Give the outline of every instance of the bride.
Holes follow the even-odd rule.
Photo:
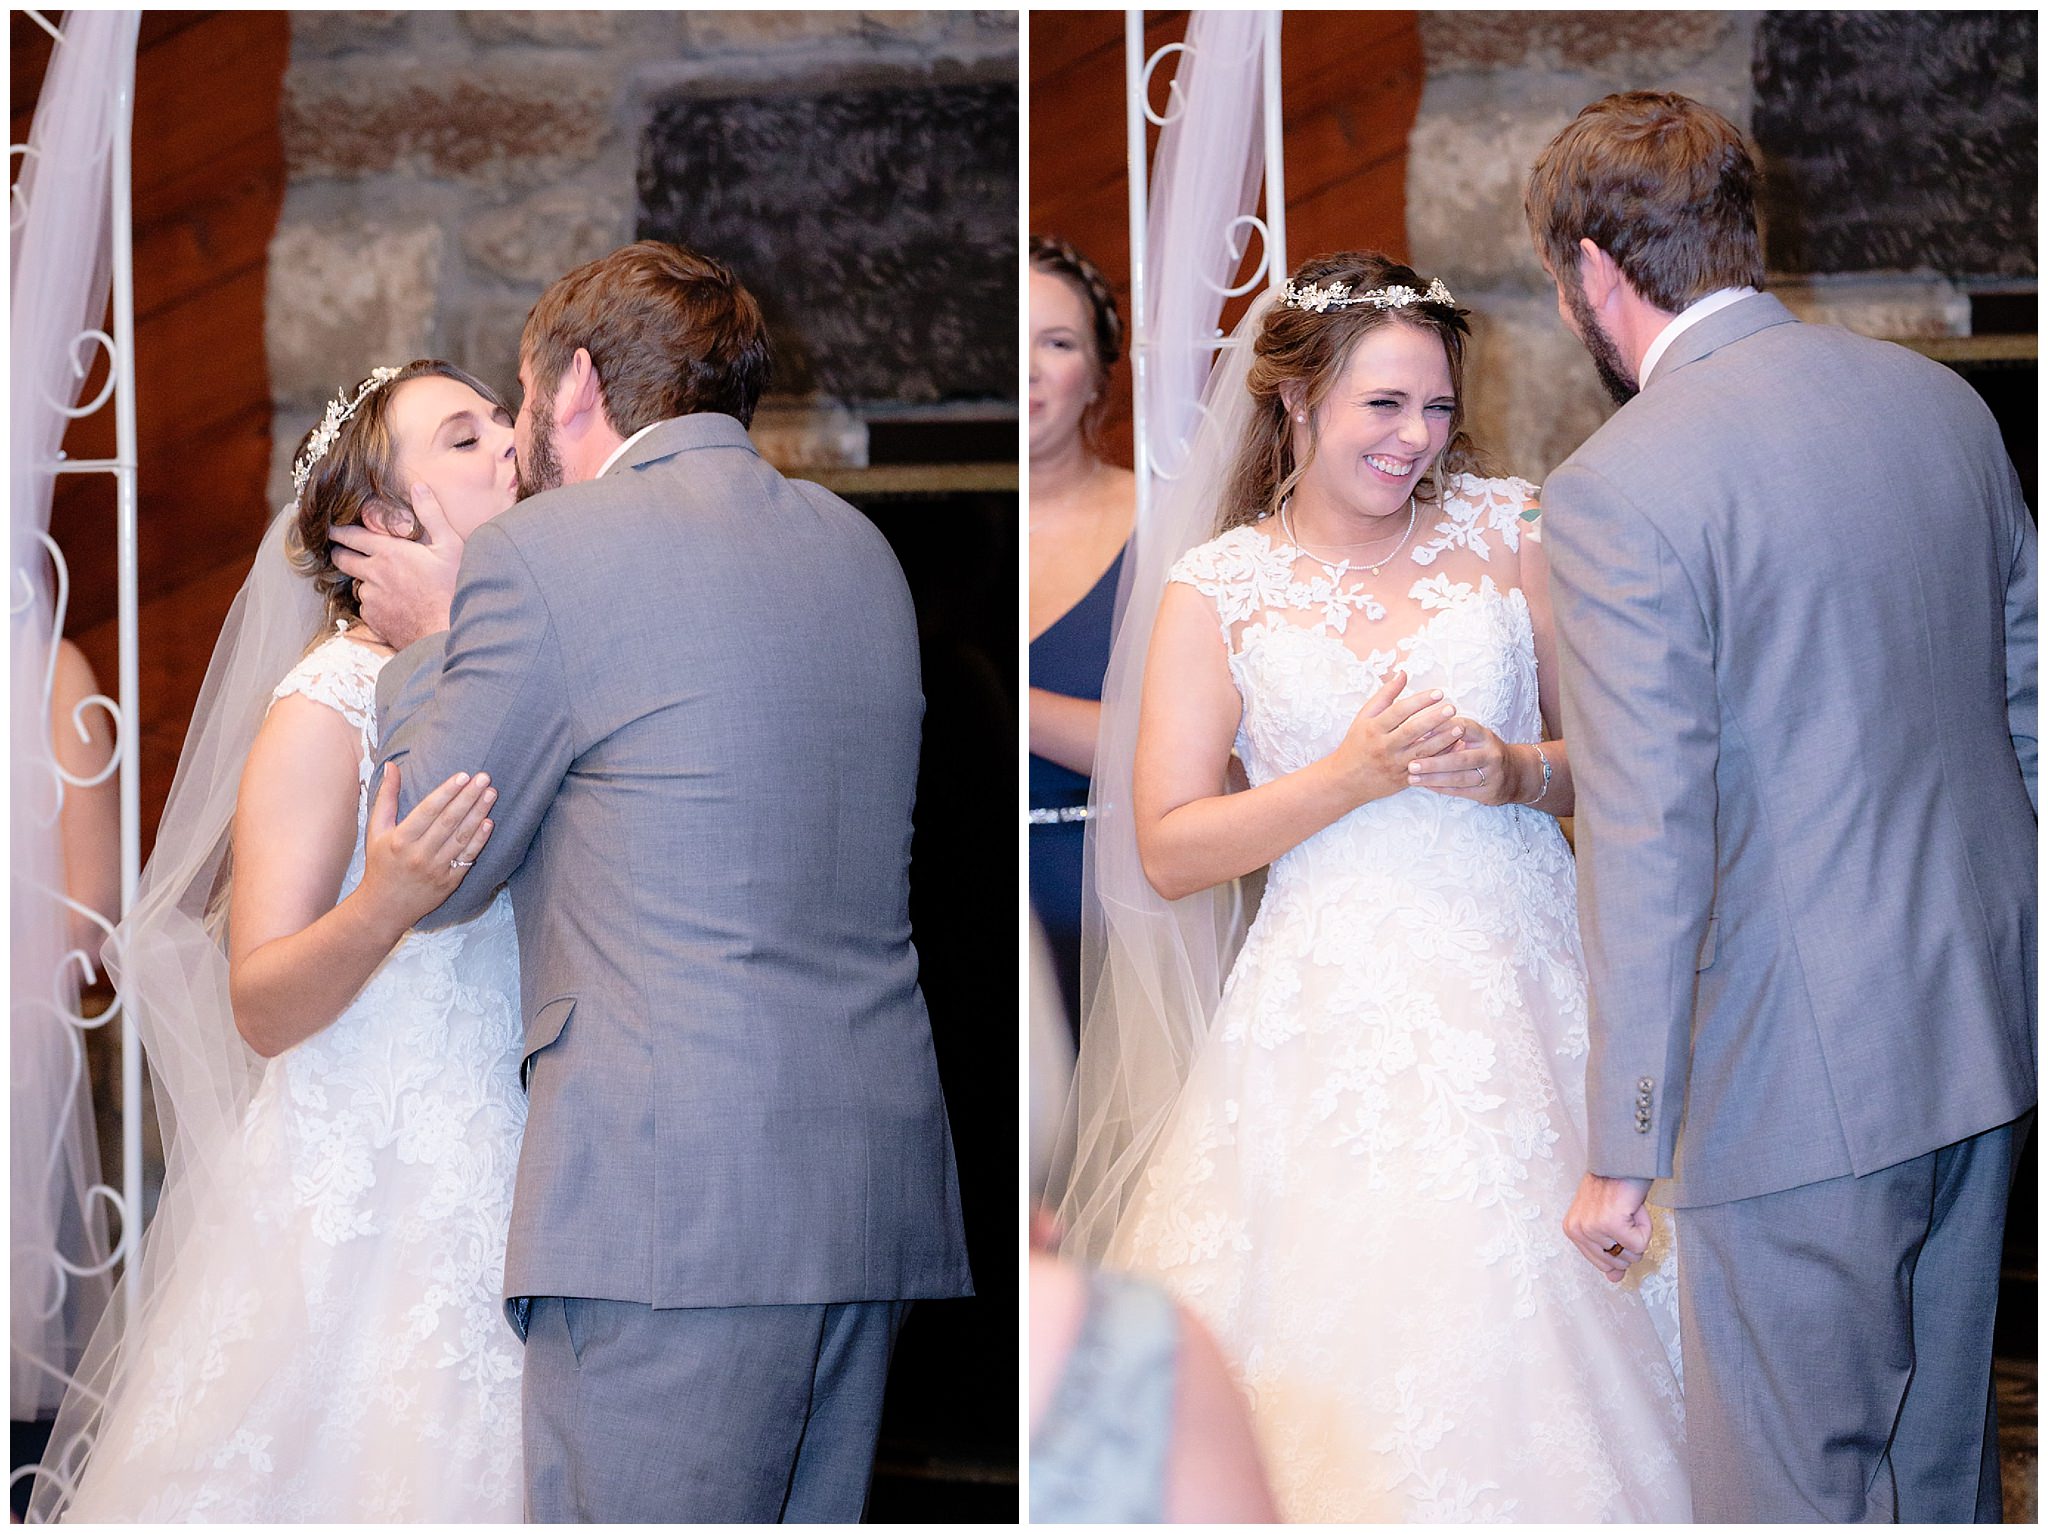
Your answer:
[[[499,1289],[524,1104],[517,1076],[520,1036],[516,940],[504,891],[476,921],[428,934],[407,931],[458,885],[490,834],[488,781],[457,773],[398,822],[396,768],[372,795],[377,673],[392,651],[364,624],[328,553],[328,529],[356,522],[419,538],[405,486],[430,487],[458,540],[516,499],[511,417],[489,388],[447,363],[424,361],[380,370],[336,399],[294,458],[295,501],[272,522],[215,651],[136,904],[108,946],[110,964],[148,1053],[165,1137],[166,1185],[132,1273],[138,1319],[120,1336],[118,1295],[61,1414],[36,1482],[35,1521],[506,1521],[520,1518],[520,1347],[500,1312]]]
[[[1239,1373],[1279,1503],[1289,1521],[1687,1519],[1670,1242],[1662,1226],[1624,1284],[1606,1284],[1559,1229],[1583,1171],[1587,1003],[1571,857],[1557,821],[1573,802],[1567,747],[1550,735],[1559,714],[1554,649],[1533,486],[1479,476],[1460,419],[1465,320],[1446,289],[1375,253],[1315,258],[1251,311],[1212,375],[1194,448],[1147,536],[1110,678],[1091,857],[1105,918],[1090,944],[1098,972],[1069,1119],[1064,1220],[1071,1250],[1157,1277],[1206,1321]],[[1265,894],[1224,981],[1231,882],[1264,867]],[[1251,788],[1223,790],[1234,749]]]

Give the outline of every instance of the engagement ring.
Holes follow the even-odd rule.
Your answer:
[[[474,860],[466,860],[457,858],[451,860],[451,869],[456,870],[462,870],[473,866]]]

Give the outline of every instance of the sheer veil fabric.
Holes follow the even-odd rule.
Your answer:
[[[1264,292],[1217,353],[1215,324],[1243,249],[1238,231],[1257,205],[1263,170],[1263,14],[1197,10],[1190,20],[1158,147],[1148,225],[1145,412],[1157,447],[1135,469],[1151,478],[1152,498],[1126,554],[1118,595],[1118,625],[1106,674],[1084,866],[1083,977],[1082,1048],[1043,1197],[1058,1208],[1066,1255],[1099,1262],[1187,1071],[1193,1048],[1217,1002],[1244,921],[1235,883],[1168,903],[1151,888],[1139,863],[1128,807],[1142,679],[1153,623],[1170,566],[1214,532],[1215,503],[1250,413],[1244,387],[1250,347],[1282,274],[1269,268]]]
[[[100,1177],[76,1015],[82,957],[71,953],[48,697],[59,604],[45,547],[59,451],[95,353],[80,337],[103,323],[110,283],[107,234],[114,102],[131,84],[140,13],[72,11],[51,56],[11,200],[10,548],[11,870],[10,884],[11,1408],[15,1420],[35,1420],[56,1406],[107,1294],[105,1209],[89,1193]]]
[[[1127,556],[1125,606],[1105,678],[1085,865],[1096,903],[1084,909],[1082,1043],[1047,1189],[1058,1192],[1064,1254],[1100,1262],[1169,1115],[1243,935],[1244,912],[1234,883],[1168,902],[1151,887],[1141,865],[1129,806],[1144,669],[1155,615],[1172,565],[1215,532],[1216,500],[1252,411],[1245,386],[1253,341],[1276,294],[1268,290],[1252,305],[1219,355],[1199,404],[1199,423],[1180,474],[1166,483]]]
[[[154,1215],[60,1412],[31,1504],[32,1522],[59,1517],[106,1408],[133,1361],[124,1349],[123,1302],[132,1285],[143,1329],[181,1264],[198,1259],[187,1238],[263,1073],[264,1063],[237,1033],[231,1009],[225,935],[232,820],[244,765],[276,686],[323,630],[324,605],[314,586],[291,568],[286,553],[289,507],[271,520],[250,573],[230,609],[205,677],[137,900],[105,947],[106,960],[146,1053],[164,1146],[166,1179]]]

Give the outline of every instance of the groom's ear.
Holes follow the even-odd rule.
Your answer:
[[[1597,312],[1624,277],[1614,257],[1589,238],[1582,237],[1579,244],[1578,275],[1587,304]]]
[[[565,369],[554,400],[555,421],[558,427],[567,428],[580,417],[588,419],[601,408],[601,386],[590,354],[586,348],[578,348]]]

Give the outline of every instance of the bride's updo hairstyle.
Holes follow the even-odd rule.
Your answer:
[[[1320,406],[1340,378],[1359,339],[1387,325],[1407,325],[1439,337],[1444,347],[1456,403],[1444,451],[1418,478],[1415,495],[1422,505],[1440,505],[1449,476],[1481,470],[1481,459],[1464,429],[1463,350],[1469,331],[1464,311],[1452,304],[1424,300],[1384,309],[1368,304],[1312,310],[1273,303],[1257,335],[1245,386],[1251,398],[1251,414],[1218,509],[1217,533],[1273,516],[1300,480],[1309,460],[1295,461],[1289,408],[1280,391],[1289,384],[1302,385],[1313,455]],[[1353,296],[1396,285],[1424,293],[1430,285],[1412,269],[1378,252],[1343,252],[1309,258],[1294,272],[1292,281],[1302,287],[1345,283]]]
[[[498,409],[510,410],[494,388],[450,362],[423,358],[407,364],[383,385],[371,389],[340,427],[334,441],[313,468],[300,496],[287,550],[293,567],[312,580],[325,601],[328,620],[356,620],[361,615],[353,581],[333,565],[331,535],[332,528],[360,525],[372,505],[384,508],[390,533],[417,542],[424,535],[411,510],[409,488],[398,473],[399,444],[391,424],[391,403],[397,390],[409,380],[426,376],[445,377],[466,385]],[[297,465],[320,429],[318,424],[301,439],[291,459]],[[346,394],[352,399],[373,381],[366,377]]]

